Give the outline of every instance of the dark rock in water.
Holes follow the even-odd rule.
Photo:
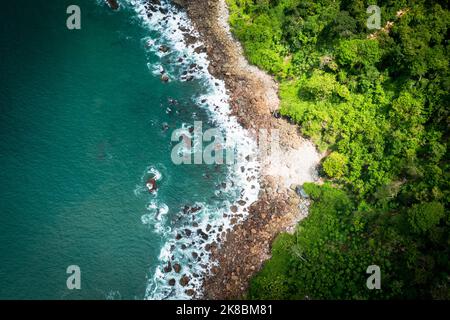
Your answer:
[[[107,4],[109,5],[112,10],[117,10],[119,7],[119,3],[115,0],[106,0]]]
[[[170,105],[175,105],[173,106],[178,105],[178,101],[176,99],[170,98],[169,97],[168,101]]]
[[[192,63],[190,66],[190,69],[194,69],[198,66],[197,65],[196,63]]]
[[[199,206],[196,206],[192,207],[185,205],[182,210],[183,210],[184,215],[185,214],[192,214],[197,212],[201,210],[203,208]]]
[[[198,54],[201,53],[206,52],[207,50],[205,46],[202,45],[194,49],[194,52]]]
[[[192,213],[194,213],[200,211],[202,208],[199,206],[195,206],[197,207],[192,207],[191,212]]]
[[[176,273],[180,273],[181,269],[181,265],[177,263],[173,265],[173,268]]]
[[[162,130],[165,131],[169,129],[169,126],[167,122],[163,122],[162,125]]]
[[[238,211],[238,207],[234,205],[230,207],[231,212],[236,213]]]
[[[188,45],[190,45],[197,42],[198,38],[189,33],[184,33],[185,43]]]
[[[167,266],[163,269],[165,273],[167,273],[171,272],[172,268],[170,261],[169,261]]]
[[[169,280],[168,283],[170,286],[175,286],[176,282],[176,280],[172,278],[172,279]]]
[[[159,47],[159,51],[165,53],[166,53],[170,50],[168,46],[164,45],[162,45]]]
[[[156,180],[155,178],[149,178],[148,182],[147,180],[146,186],[150,193],[153,193],[157,191],[157,187]]]
[[[185,250],[187,248],[185,244],[182,244],[181,247],[182,250]]]
[[[166,82],[168,82],[170,79],[168,75],[167,74],[163,74],[162,76],[161,74],[161,81]]]
[[[182,287],[187,286],[190,281],[190,279],[187,275],[183,275],[183,276],[180,280],[179,282]]]
[[[239,200],[237,203],[241,206],[244,206],[246,203],[247,202],[243,200]]]
[[[192,252],[192,256],[195,260],[198,256],[198,253],[196,252]]]
[[[189,296],[193,296],[195,293],[196,292],[192,289],[189,289],[184,292]]]
[[[190,237],[192,233],[193,232],[189,229],[185,229],[185,232],[186,236]]]
[[[209,232],[211,229],[212,227],[209,223],[206,228],[206,232]]]
[[[206,99],[202,99],[201,102],[202,103],[206,103],[208,101]]]
[[[197,235],[201,236],[203,240],[208,240],[208,235],[204,232],[202,231],[204,230],[198,229],[197,231]]]
[[[176,240],[180,240],[182,237],[179,233],[178,235],[177,233]]]
[[[188,133],[193,133],[194,132],[194,128],[192,125],[191,127],[189,127],[188,131],[190,132]]]
[[[158,11],[156,7],[157,6],[155,6],[151,4],[149,4],[148,9],[149,10],[153,12],[154,12]],[[153,15],[149,12],[148,15],[151,16]]]

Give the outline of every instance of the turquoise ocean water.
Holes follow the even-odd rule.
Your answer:
[[[206,109],[199,107],[193,98],[208,93],[205,83],[199,80],[162,83],[156,71],[163,60],[170,65],[175,56],[158,57],[156,50],[148,50],[148,44],[161,36],[144,25],[132,5],[122,5],[121,10],[115,13],[100,1],[80,0],[72,1],[16,0],[2,3],[0,14],[0,169],[0,299],[37,299],[133,299],[152,298],[159,286],[152,282],[159,260],[162,247],[174,236],[174,230],[187,222],[180,218],[180,207],[197,203],[218,207],[234,194],[217,192],[219,184],[227,180],[228,168],[210,165],[175,166],[170,159],[172,130],[197,120],[204,121],[205,128],[214,125]],[[66,29],[66,8],[72,4],[80,5],[82,30]],[[146,171],[155,168],[161,174],[158,195],[151,195],[143,189]],[[81,270],[81,290],[68,290],[66,286],[66,267],[77,264]],[[155,219],[157,207],[164,215],[164,219]],[[171,67],[173,72],[183,72],[183,65]],[[171,107],[168,98],[178,99],[178,105]],[[170,294],[176,298],[178,293],[167,291],[157,298]],[[168,123],[169,131],[162,130],[163,123]],[[187,265],[189,261],[180,257],[180,262]]]

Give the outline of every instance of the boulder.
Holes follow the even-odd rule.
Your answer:
[[[116,10],[119,9],[119,3],[115,0],[106,0],[107,3],[112,10]]]
[[[167,53],[169,51],[169,47],[165,45],[161,45],[159,48],[159,51],[165,53]]]
[[[184,292],[189,296],[193,296],[195,293],[196,292],[192,289],[189,289]]]
[[[180,280],[179,282],[181,286],[185,287],[186,286],[187,286],[190,281],[190,279],[187,275],[183,275],[183,276]]]
[[[148,182],[147,180],[146,186],[150,193],[153,193],[157,191],[157,187],[156,180],[155,178],[149,178]]]
[[[170,262],[170,260],[165,268],[164,266],[164,272],[167,273],[171,272],[172,271],[172,267]]]
[[[181,269],[181,265],[177,263],[176,262],[173,266],[173,268],[176,273],[180,273]]]
[[[206,240],[204,241],[208,240],[208,236],[203,230],[199,229],[197,231],[197,235],[201,236],[203,240]]]
[[[161,81],[166,82],[168,82],[170,79],[168,75],[166,74],[162,74],[161,77]]]

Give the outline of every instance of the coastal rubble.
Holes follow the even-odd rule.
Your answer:
[[[248,64],[242,54],[243,50],[231,35],[227,21],[228,13],[225,1],[197,0],[198,1],[173,0],[174,3],[183,7],[201,35],[210,63],[208,71],[217,78],[224,80],[230,96],[229,100],[233,115],[237,116],[239,123],[245,128],[256,133],[259,129],[278,130],[281,156],[270,157],[262,162],[263,174],[259,182],[261,187],[257,201],[249,206],[247,219],[234,225],[231,231],[222,234],[221,245],[212,252],[212,261],[216,262],[209,275],[204,279],[201,297],[209,299],[231,299],[242,298],[246,292],[250,278],[260,269],[265,261],[270,258],[271,243],[280,232],[293,232],[297,223],[308,214],[309,200],[296,190],[305,182],[317,181],[316,167],[322,157],[311,143],[300,135],[297,127],[279,116],[279,102],[277,84],[271,77],[255,67]],[[241,199],[236,205],[245,204],[245,200]],[[234,213],[237,207],[233,206],[229,209]],[[246,168],[244,164],[241,168],[243,173]],[[297,186],[291,189],[291,185]]]

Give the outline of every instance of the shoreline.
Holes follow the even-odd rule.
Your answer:
[[[217,263],[205,277],[201,293],[195,298],[212,299],[236,299],[244,296],[248,288],[250,278],[261,269],[264,262],[270,258],[271,245],[276,236],[282,232],[293,232],[298,222],[308,215],[309,200],[300,197],[295,189],[304,183],[318,180],[316,167],[322,157],[311,142],[302,137],[297,126],[289,123],[284,119],[274,117],[273,113],[279,109],[278,86],[273,78],[256,67],[249,64],[243,54],[242,46],[232,36],[228,22],[228,9],[225,0],[210,1],[204,0],[189,1],[183,0],[173,0],[174,3],[184,8],[206,47],[206,52],[210,62],[209,71],[214,77],[224,81],[230,97],[229,101],[231,112],[245,129],[254,132],[264,128],[268,131],[275,130],[279,131],[280,153],[269,157],[261,163],[262,169],[260,181],[261,188],[257,201],[250,205],[246,219],[232,226],[232,230],[228,232],[217,249],[211,251],[211,262]]]
[[[165,220],[164,215],[157,215],[153,212],[142,217],[144,223],[153,224],[156,232],[165,237],[165,242],[161,249],[154,275],[149,280],[144,299],[190,299],[200,297],[204,276],[210,272],[214,265],[210,256],[219,246],[230,227],[246,218],[249,205],[258,199],[260,168],[259,161],[251,156],[256,148],[256,142],[231,113],[229,105],[229,96],[223,81],[210,74],[208,70],[210,63],[207,57],[206,48],[199,33],[195,29],[185,11],[168,0],[149,0],[130,4],[144,27],[159,34],[157,39],[148,36],[141,40],[146,51],[159,57],[159,63],[147,65],[151,73],[165,83],[173,81],[189,82],[195,79],[201,87],[190,97],[193,103],[207,112],[211,121],[227,133],[227,144],[233,148],[238,145],[238,157],[245,162],[245,170],[235,164],[230,167],[223,181],[217,185],[214,194],[219,197],[227,194],[233,197],[234,201],[222,200],[220,204],[203,202],[187,203],[180,210],[172,227],[164,228]],[[182,134],[192,138],[193,133],[185,122],[181,128]],[[156,202],[149,211],[159,210]]]

